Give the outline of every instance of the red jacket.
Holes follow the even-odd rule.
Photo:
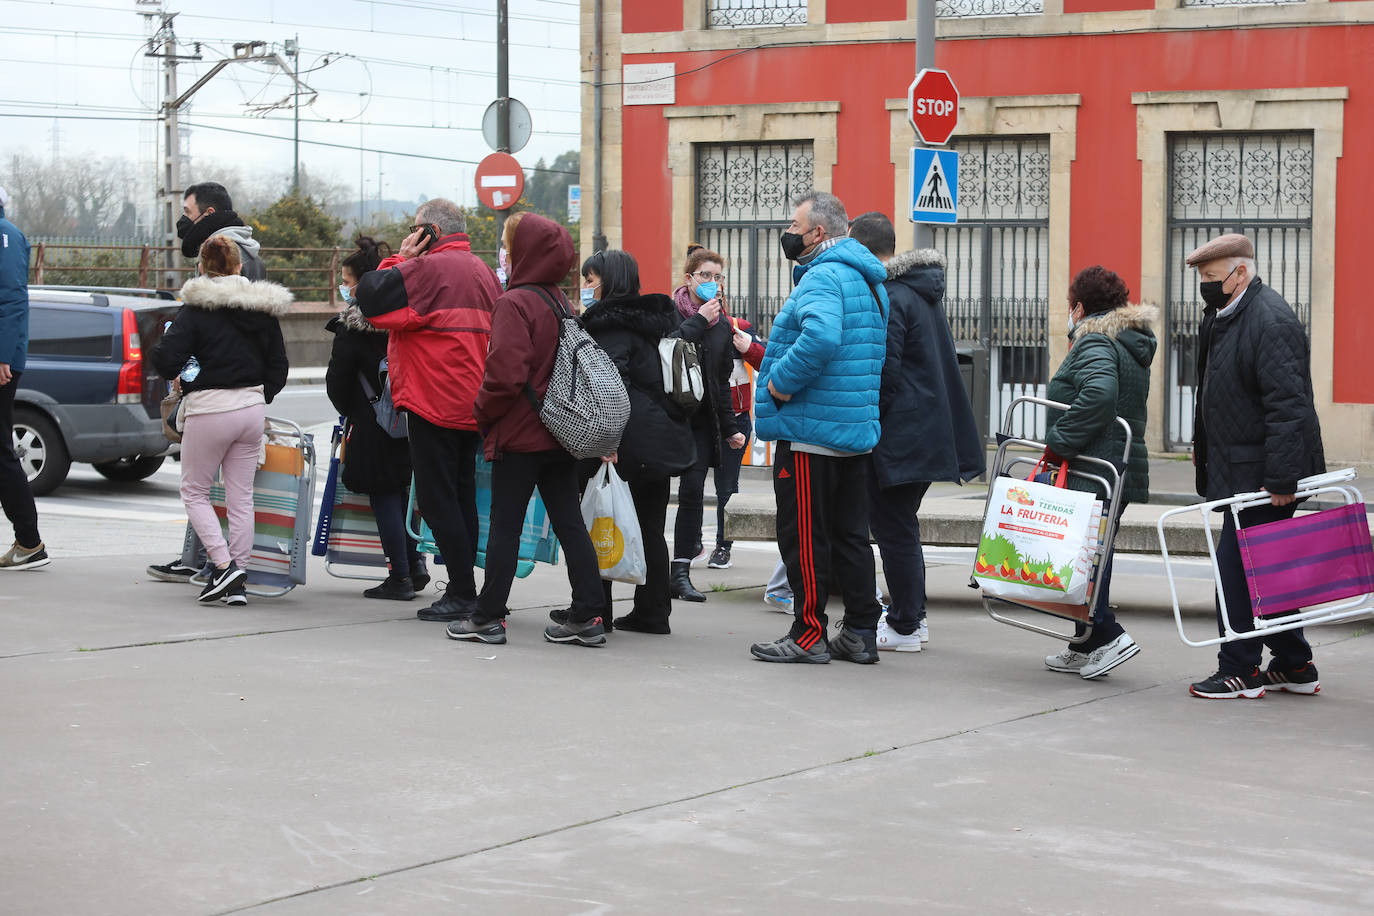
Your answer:
[[[732,411],[737,414],[751,412],[753,402],[752,383],[747,383],[731,386]],[[741,359],[757,372],[765,352],[765,346],[756,336],[751,334],[751,343],[746,352],[742,354],[735,352],[735,359]],[[753,327],[745,318],[731,318],[737,329],[747,332]]]
[[[489,460],[497,460],[504,451],[523,453],[553,450],[561,447],[541,421],[524,390],[527,382],[542,402],[554,365],[559,337],[559,319],[539,291],[521,286],[540,286],[569,316],[573,313],[557,286],[574,266],[576,253],[566,228],[534,213],[526,213],[516,228],[510,252],[511,267],[508,288],[494,306],[486,370],[473,408],[484,439],[485,454]]]
[[[359,308],[374,326],[390,331],[388,358],[393,400],[399,406],[436,425],[452,429],[477,430],[472,407],[485,370],[492,320],[492,306],[502,291],[493,270],[471,253],[468,237],[460,233],[441,237],[423,254],[409,260],[396,256],[383,260],[377,270],[362,275],[355,291]]]

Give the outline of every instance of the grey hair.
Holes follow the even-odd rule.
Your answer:
[[[1254,278],[1257,273],[1257,265],[1255,259],[1243,257],[1233,257],[1228,260],[1228,268],[1233,271],[1238,265],[1246,265],[1248,277]]]
[[[437,198],[426,202],[418,208],[416,216],[417,223],[433,223],[437,228],[440,236],[466,232],[466,220],[463,211],[449,199]]]
[[[811,206],[809,215],[813,225],[821,225],[825,230],[826,236],[830,238],[843,238],[848,234],[849,222],[844,205],[840,199],[832,194],[819,191],[812,191],[797,198],[794,205],[798,207],[809,202]]]

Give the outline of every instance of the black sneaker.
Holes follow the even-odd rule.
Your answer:
[[[408,601],[416,598],[416,592],[413,587],[411,578],[404,576],[388,576],[386,580],[374,587],[364,590],[363,595],[368,598],[374,599]]]
[[[876,631],[865,631],[851,628],[842,623],[837,634],[829,640],[829,651],[831,659],[848,661],[860,664],[873,664],[879,661],[876,637]]]
[[[199,571],[197,567],[186,565],[179,558],[169,563],[158,565],[149,565],[146,570],[148,576],[161,581],[183,583],[189,583],[192,577]]]
[[[244,606],[248,605],[245,584],[241,581],[234,585],[225,593],[221,599],[227,606]]]
[[[566,624],[570,619],[570,608],[550,610],[549,619],[556,624]]]
[[[613,625],[614,629],[647,634],[662,635],[671,635],[671,629],[667,620],[659,620],[649,619],[633,611],[629,614],[614,619]]]
[[[1190,685],[1189,692],[1196,697],[1214,699],[1253,698],[1262,698],[1265,694],[1265,676],[1256,668],[1252,674],[1242,675],[1228,675],[1218,672],[1203,681]]]
[[[595,617],[588,621],[582,622],[569,621],[559,624],[551,624],[544,632],[544,640],[555,643],[574,644],[590,647],[598,647],[604,645],[606,641],[605,629],[601,617]]]
[[[417,556],[411,559],[411,580],[414,591],[421,594],[432,580],[428,570],[426,560],[421,556]]]
[[[418,619],[430,621],[449,622],[467,619],[471,617],[476,605],[475,599],[466,600],[444,595],[430,606],[420,609],[416,615]]]
[[[217,569],[198,597],[199,602],[209,602],[217,600],[228,593],[233,586],[246,580],[246,573],[232,561],[227,567],[221,570]]]
[[[448,638],[459,640],[477,641],[489,644],[505,644],[507,640],[506,633],[506,623],[503,617],[493,621],[482,623],[475,622],[470,616],[450,623],[446,629]]]
[[[1321,691],[1316,666],[1310,662],[1293,669],[1278,668],[1273,661],[1263,673],[1265,688],[1306,695],[1315,695]]]
[[[731,548],[724,546],[717,546],[712,553],[708,562],[708,567],[715,569],[728,569],[732,567],[731,558]]]
[[[769,662],[786,663],[827,664],[831,658],[826,641],[820,638],[810,649],[802,649],[789,634],[772,642],[752,645],[750,651],[758,659]]]

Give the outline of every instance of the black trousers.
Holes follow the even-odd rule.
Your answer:
[[[670,582],[670,566],[665,532],[667,508],[671,489],[671,480],[667,478],[626,481],[633,501],[642,536],[646,563],[646,582],[635,587],[632,613],[645,622],[667,624],[672,608]],[[611,591],[613,582],[602,579],[603,591],[608,612],[611,606]]]
[[[410,576],[412,571],[412,561],[417,555],[417,545],[406,529],[405,511],[408,501],[408,490],[402,489],[388,492],[368,494],[378,529],[380,542],[389,562],[389,571],[392,575],[400,577]]]
[[[853,629],[874,630],[881,612],[876,596],[875,563],[869,539],[868,475],[869,455],[840,458],[793,451],[790,441],[779,441],[774,460],[774,488],[777,505],[777,538],[794,597],[794,622],[788,634],[805,650],[824,638],[828,620],[825,610],[833,582],[843,599],[845,624]]]
[[[734,542],[725,539],[725,516],[729,498],[738,491],[741,468],[752,430],[752,420],[748,411],[734,415],[738,431],[745,436],[746,445],[739,449],[732,449],[723,438],[720,445],[721,453],[720,465],[714,471],[714,480],[717,502],[717,525],[716,544],[730,550]]]
[[[674,543],[674,559],[689,560],[698,556],[702,542],[702,529],[704,506],[704,484],[716,448],[714,423],[697,423],[692,426],[696,449],[696,463],[679,477],[678,506],[675,522]],[[704,404],[702,410],[708,409]]]
[[[1218,654],[1218,668],[1222,675],[1250,674],[1259,666],[1264,646],[1269,648],[1277,667],[1287,669],[1300,667],[1312,659],[1312,649],[1300,628],[1262,637],[1251,638],[1220,644]],[[1254,630],[1253,610],[1241,557],[1232,513],[1227,510],[1221,535],[1217,543],[1217,567],[1221,580],[1231,628],[1239,633]],[[1241,527],[1288,519],[1296,512],[1297,502],[1281,507],[1267,505],[1240,511]],[[1221,631],[1221,608],[1219,600],[1216,609],[1219,635]]]
[[[429,526],[444,562],[448,578],[446,596],[467,601],[473,601],[477,595],[474,572],[478,534],[475,475],[476,453],[481,439],[476,432],[451,429],[430,423],[414,413],[408,413],[409,442],[415,482],[416,502],[421,515]]]
[[[37,521],[36,505],[24,471],[13,449],[13,407],[21,372],[13,371],[11,380],[0,388],[0,506],[13,526],[17,543],[24,548],[37,547],[41,542]]]
[[[922,499],[930,486],[930,482],[915,482],[884,488],[879,487],[870,461],[869,493],[870,525],[882,557],[883,567],[891,601],[887,616],[888,624],[898,634],[909,635],[915,631],[926,614],[926,588],[925,567],[918,514]]]
[[[559,449],[532,453],[506,452],[493,463],[491,512],[486,554],[486,574],[474,620],[488,622],[508,615],[507,603],[515,576],[521,532],[530,498],[537,485],[552,528],[560,543],[571,589],[570,620],[580,623],[606,614],[597,558],[581,513],[577,464],[567,452]]]

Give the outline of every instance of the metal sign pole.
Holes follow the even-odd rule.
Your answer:
[[[935,67],[935,0],[918,0],[916,23],[917,27],[916,42],[916,72]],[[914,245],[918,249],[934,247],[934,231],[930,225],[918,223],[913,226]],[[916,145],[923,145],[917,136]],[[913,182],[920,179],[913,177]]]

